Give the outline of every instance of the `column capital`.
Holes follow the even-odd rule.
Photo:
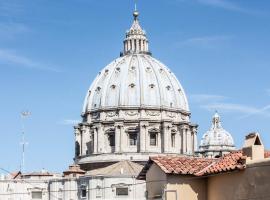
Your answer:
[[[120,128],[124,126],[124,123],[122,122],[115,122],[114,127],[116,128]]]
[[[190,126],[187,124],[184,124],[180,125],[180,127],[182,130],[186,129],[190,129]]]
[[[140,127],[145,127],[143,128],[149,127],[149,122],[143,121],[140,122]]]

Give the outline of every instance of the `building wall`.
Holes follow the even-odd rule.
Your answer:
[[[83,177],[75,178],[54,180],[50,181],[49,185],[50,195],[50,200],[60,200],[58,199],[67,200],[114,200],[112,199],[119,200],[117,199],[126,200],[146,200],[145,196],[146,186],[145,182],[138,180],[134,177],[107,177],[99,176],[95,177],[87,176],[81,176]],[[128,188],[128,195],[124,196],[116,196],[116,188],[120,188]],[[86,189],[86,197],[82,196],[82,188]]]
[[[147,182],[146,187],[148,194],[148,199],[150,200],[159,197],[159,199],[174,200],[182,199],[193,200],[207,200],[207,178],[197,178],[177,175],[167,175],[155,164],[153,164],[148,171],[146,175],[146,180]]]
[[[177,200],[181,199],[185,200],[207,200],[207,192],[206,194],[207,188],[207,179],[205,178],[195,178],[192,176],[189,177],[187,176],[168,175],[168,182],[166,190],[167,190],[165,197],[166,200]]]
[[[41,196],[40,200],[48,200],[48,189],[47,191],[48,186],[47,181],[43,180],[28,180],[24,181],[20,180],[4,180],[0,181],[0,200],[32,200],[32,192],[41,192],[42,196]]]
[[[118,200],[118,199],[125,200],[145,200],[146,185],[144,181],[136,180],[135,176],[134,178],[128,177],[97,177],[87,178],[87,176],[83,182],[88,183],[88,187],[89,191],[87,199],[92,200],[98,199],[99,200],[109,200],[113,199]],[[116,193],[116,188],[128,188],[128,195],[126,196],[117,196]]]
[[[148,194],[148,198],[149,200],[153,199],[157,199],[158,195],[159,196],[161,200],[161,198],[167,182],[167,177],[165,173],[155,164],[153,164],[148,171],[146,175],[146,182],[147,180],[146,189]]]
[[[208,180],[208,200],[246,200],[250,199],[269,200],[270,196],[269,190],[270,186],[269,179],[270,181],[270,159],[265,159],[258,162],[249,163],[244,171],[238,172],[234,172],[229,174],[225,174],[211,177]]]

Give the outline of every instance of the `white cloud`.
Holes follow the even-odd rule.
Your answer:
[[[223,103],[215,103],[211,104],[212,103],[208,104],[200,106],[200,107],[210,111],[218,110],[224,112],[232,112],[241,114],[245,114],[240,118],[245,118],[254,115],[260,115],[268,117],[270,117],[270,105],[266,106],[262,108],[255,107],[246,105],[239,104]]]
[[[253,106],[241,104],[231,103],[226,102],[229,98],[225,96],[220,95],[216,95],[210,94],[212,95],[206,94],[194,94],[192,95],[191,96],[191,101],[197,104],[200,108],[213,112],[217,110],[222,112],[226,112],[235,113],[239,116],[239,114],[242,115],[240,118],[244,118],[255,115],[259,115],[267,117],[270,117],[270,105],[265,106],[261,108]]]
[[[204,103],[205,102],[214,102],[221,101],[227,99],[227,97],[220,95],[203,94],[202,94],[194,94],[190,96],[191,101],[197,102],[201,103],[200,102]]]
[[[237,4],[235,0],[174,0],[177,2],[184,3],[188,3],[197,4],[205,6],[210,6],[210,7],[222,9],[234,12],[237,12],[252,15],[262,15],[266,14],[262,11],[246,8],[242,6],[239,4]]]
[[[58,124],[63,125],[75,126],[76,125],[80,123],[81,123],[81,121],[76,119],[67,119],[63,120],[59,122],[58,123]]]
[[[13,51],[6,50],[4,49],[0,49],[0,62],[2,67],[5,65],[10,65],[32,69],[47,71],[56,72],[60,72],[59,70],[53,67],[43,64],[37,62],[29,58],[19,55]]]
[[[261,12],[249,9],[242,7],[234,2],[233,1],[225,0],[196,0],[196,2],[197,2],[204,5],[211,6],[224,9],[226,10],[238,12],[249,14],[257,15],[263,13]]]
[[[19,34],[26,33],[30,32],[30,29],[25,25],[21,23],[14,23],[8,22],[10,23],[0,23],[0,39],[3,40],[15,38],[15,36]]]
[[[219,35],[215,36],[204,36],[189,38],[177,44],[177,46],[194,46],[205,47],[209,48],[219,46],[219,45],[225,43],[223,42],[227,42],[233,38],[233,36],[227,35]]]
[[[64,120],[58,124],[67,125],[72,125],[72,126],[76,125],[82,121],[78,120],[70,119],[66,119]]]

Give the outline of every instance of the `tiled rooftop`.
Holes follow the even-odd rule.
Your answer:
[[[246,157],[243,155],[242,151],[236,151],[228,154],[221,158],[216,159],[202,158],[191,157],[179,156],[164,156],[150,157],[148,162],[140,173],[137,179],[145,179],[145,176],[148,170],[151,166],[154,163],[159,166],[161,170],[167,174],[188,175],[199,176],[203,176],[225,172],[236,170],[242,170],[246,167],[245,162]]]
[[[213,159],[196,158],[188,157],[177,157],[162,156],[158,157],[151,157],[150,159],[160,167],[165,173],[170,174],[189,174],[193,175],[201,171],[213,163]]]
[[[243,155],[242,151],[238,151],[228,154],[221,158],[214,161],[211,165],[204,169],[201,173],[195,175],[204,175],[220,173],[230,171],[237,170],[241,170],[245,168],[245,163],[246,157],[244,156]]]

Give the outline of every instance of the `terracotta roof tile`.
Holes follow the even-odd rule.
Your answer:
[[[246,159],[245,155],[244,157],[242,151],[237,151],[226,155],[225,156],[221,158],[216,160],[213,164],[204,170],[198,175],[203,175],[219,173],[234,170],[240,170],[245,168],[244,160]]]
[[[160,156],[156,157],[151,157],[150,159],[160,167],[165,173],[170,174],[186,174],[195,175],[195,174],[211,164],[213,161],[213,159],[196,158],[179,156],[178,157],[174,156]]]
[[[218,159],[200,158],[195,157],[173,156],[161,156],[151,157],[140,173],[137,179],[145,179],[145,176],[148,170],[151,166],[154,163],[159,166],[162,171],[167,174],[188,175],[199,176],[203,176],[220,173],[235,170],[243,170],[245,167],[245,161],[246,157],[244,156],[242,151],[236,151],[222,157]],[[270,151],[269,156],[270,158]]]

